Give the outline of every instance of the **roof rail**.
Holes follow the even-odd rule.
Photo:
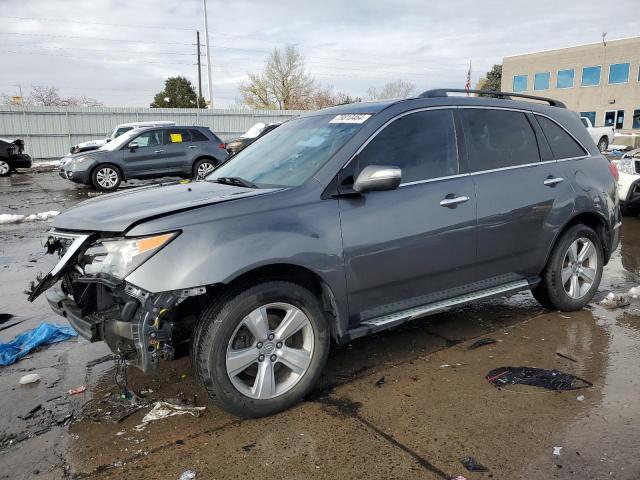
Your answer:
[[[423,92],[418,96],[421,98],[432,98],[447,97],[449,93],[470,93],[486,95],[501,99],[510,99],[513,97],[531,99],[545,102],[552,106],[563,108],[567,108],[563,102],[545,97],[536,96],[509,92],[478,90],[454,89],[434,89]]]

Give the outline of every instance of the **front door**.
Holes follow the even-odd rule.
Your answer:
[[[146,130],[131,140],[123,149],[123,156],[124,166],[128,178],[132,178],[144,176],[149,174],[156,170],[163,159],[165,154],[165,149],[163,143],[163,131],[160,129]],[[135,148],[130,148],[133,143],[138,146]]]
[[[430,109],[407,114],[394,120],[375,136],[342,172],[344,182],[351,181],[366,165],[392,165],[402,168],[402,183],[397,190],[366,193],[358,197],[340,199],[340,213],[351,325],[373,318],[432,302],[450,294],[451,290],[474,282],[475,243],[475,195],[473,183],[469,177],[460,173],[453,113],[452,109]]]

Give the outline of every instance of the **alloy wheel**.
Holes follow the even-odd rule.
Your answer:
[[[287,303],[270,303],[255,309],[243,318],[231,337],[226,352],[226,368],[228,376],[235,388],[245,396],[262,400],[277,397],[287,392],[301,380],[309,368],[314,351],[314,336],[312,324],[306,314],[299,308]]]
[[[118,179],[118,173],[113,169],[109,167],[105,167],[97,171],[96,177],[96,181],[101,187],[106,189],[110,189],[117,185]]]
[[[5,175],[9,173],[10,167],[8,162],[4,160],[0,160],[0,175]]]
[[[197,170],[197,178],[200,179],[204,178],[207,174],[214,170],[214,168],[215,168],[213,164],[209,162],[203,162],[198,165]]]
[[[564,290],[571,299],[579,299],[585,296],[590,290],[597,276],[598,258],[596,247],[591,240],[581,237],[572,242],[564,256],[561,274],[561,278]]]

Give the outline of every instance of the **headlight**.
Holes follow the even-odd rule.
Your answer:
[[[636,175],[637,173],[635,166],[635,160],[628,158],[622,158],[616,161],[617,167],[619,172],[627,174]]]
[[[107,274],[122,280],[178,235],[178,231],[149,237],[113,239],[100,240],[88,248],[84,255],[85,273],[90,275]]]

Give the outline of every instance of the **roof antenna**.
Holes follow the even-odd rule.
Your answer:
[[[607,34],[607,32],[603,32],[601,36],[602,38],[602,42],[605,47],[607,46],[605,38]]]

